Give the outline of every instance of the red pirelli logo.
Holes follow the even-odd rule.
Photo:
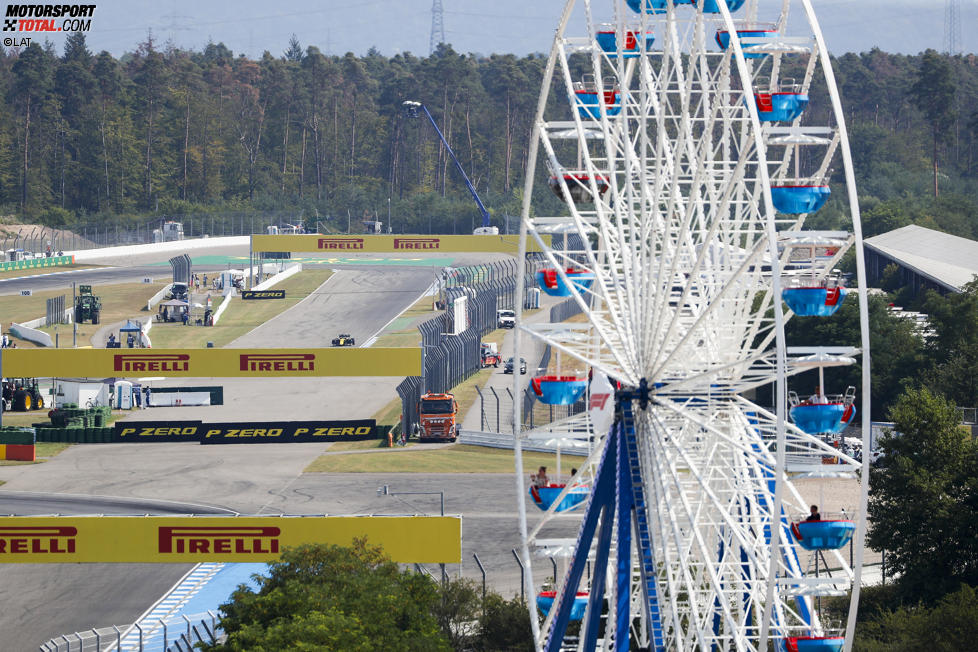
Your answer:
[[[314,371],[316,354],[240,354],[240,371],[255,371],[259,372],[266,371]]]
[[[158,552],[162,554],[170,553],[181,554],[275,554],[279,553],[279,538],[281,531],[279,527],[158,527]]]
[[[185,372],[189,370],[190,354],[115,354],[114,359],[114,370],[128,372]]]
[[[0,554],[67,554],[74,553],[76,549],[76,542],[77,528],[69,526],[25,526],[23,527],[0,527]]]
[[[440,243],[440,238],[394,238],[394,249],[411,250],[426,250],[439,249]]]
[[[360,238],[328,238],[318,238],[318,249],[323,250],[360,250],[364,249],[364,239]]]

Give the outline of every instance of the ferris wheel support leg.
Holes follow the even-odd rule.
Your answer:
[[[562,587],[551,609],[557,610],[550,627],[544,649],[548,652],[558,652],[561,648],[577,593],[588,561],[589,552],[597,527],[599,517],[605,513],[605,521],[612,521],[614,501],[616,460],[615,443],[620,426],[616,423],[608,437],[603,455],[596,474],[591,496],[588,502],[577,540],[574,555]],[[589,600],[588,615],[595,611],[600,615],[600,601],[596,607],[592,609],[597,591],[592,590]],[[604,567],[595,565],[594,578],[602,577],[606,574],[607,560],[606,553]],[[610,532],[604,548],[610,547]],[[597,578],[592,588],[598,588]],[[603,578],[600,587],[603,598]],[[588,628],[596,633],[597,628]]]
[[[617,500],[617,574],[615,614],[616,618],[615,637],[615,650],[628,652],[629,644],[631,616],[630,612],[632,567],[631,558],[632,539],[631,534],[632,511],[634,504],[629,459],[629,449],[625,440],[626,436],[624,432],[618,437],[617,448],[617,460],[618,466],[616,496]],[[624,430],[629,426],[625,425]]]

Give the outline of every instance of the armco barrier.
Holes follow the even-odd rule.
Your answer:
[[[53,340],[49,334],[22,324],[12,323],[9,328],[10,333],[17,337],[37,344],[44,347],[49,347],[53,346]]]
[[[30,269],[52,267],[69,265],[74,263],[74,256],[68,255],[63,256],[37,257],[30,259],[15,261],[9,261],[0,263],[0,272],[14,270]]]

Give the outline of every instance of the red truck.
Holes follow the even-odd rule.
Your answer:
[[[446,441],[455,442],[458,435],[458,425],[456,421],[458,412],[458,405],[451,393],[426,393],[421,398],[419,405],[419,421],[418,432],[420,441]]]
[[[498,367],[502,361],[501,355],[499,354],[497,345],[498,344],[491,342],[481,344],[481,359],[483,368],[491,367]]]

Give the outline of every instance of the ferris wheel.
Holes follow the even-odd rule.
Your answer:
[[[542,520],[529,530],[522,476],[517,480],[524,565],[541,555],[564,558],[564,571],[550,591],[539,591],[525,574],[538,649],[629,649],[630,642],[655,650],[837,650],[851,647],[860,582],[867,492],[863,481],[856,513],[812,515],[792,481],[801,477],[869,477],[869,361],[866,292],[852,298],[860,312],[861,346],[788,348],[783,325],[793,314],[831,319],[849,290],[834,269],[847,249],[856,246],[857,289],[865,288],[857,197],[842,110],[828,55],[810,0],[567,0],[544,75],[531,147],[521,226],[521,254],[531,238],[543,251],[542,260],[522,262],[544,293],[574,302],[587,318],[583,322],[533,323],[519,318],[515,358],[520,358],[520,337],[534,337],[583,370],[576,375],[545,374],[530,381],[541,402],[566,405],[584,396],[592,408],[516,438],[517,470],[525,437],[585,436],[593,442],[590,457],[570,483],[531,485],[532,502],[545,511]],[[820,232],[803,227],[835,191],[850,221],[846,230]],[[557,215],[540,215],[529,207],[535,179],[545,178],[566,207]],[[825,388],[823,368],[854,363],[862,362],[862,388]],[[856,403],[861,415],[864,458],[842,453],[832,442],[843,428],[856,424]],[[820,597],[851,594],[848,620],[828,623],[819,612]],[[815,369],[820,377],[814,394],[800,399],[793,376]],[[566,512],[581,516],[575,537],[553,537],[547,528],[566,521]],[[747,397],[763,386],[773,386],[775,408],[768,410]],[[568,637],[568,624],[580,620],[580,635]],[[515,401],[513,423],[520,423],[521,406]]]

